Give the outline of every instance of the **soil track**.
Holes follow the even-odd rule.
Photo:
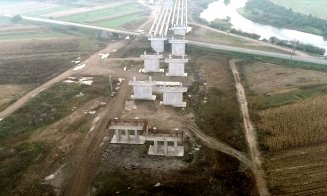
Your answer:
[[[123,110],[125,101],[129,97],[131,88],[129,88],[127,82],[124,82],[121,87],[118,93],[114,98],[110,100],[105,109],[100,116],[100,120],[97,126],[93,132],[89,132],[85,139],[81,145],[84,146],[88,146],[82,159],[73,178],[71,185],[69,185],[65,195],[72,195],[70,196],[79,195],[86,195],[88,187],[89,188],[94,176],[96,175],[96,172],[99,155],[101,155],[100,145],[103,139],[106,135],[106,126],[109,119],[120,115]]]
[[[249,149],[250,157],[252,161],[254,167],[252,169],[256,181],[258,192],[261,196],[263,196],[270,195],[268,191],[267,184],[265,179],[265,175],[264,171],[262,167],[261,154],[258,148],[256,131],[250,119],[248,108],[248,103],[246,99],[246,96],[245,91],[240,79],[239,73],[236,67],[237,60],[231,60],[230,63],[231,69],[233,73],[235,80],[238,100],[240,104],[240,108],[242,112],[245,132],[245,134]]]
[[[73,68],[72,68],[52,79],[40,86],[29,92],[22,97],[14,103],[6,108],[6,109],[0,112],[0,118],[4,118],[12,114],[13,113],[25,104],[37,94],[42,91],[49,88],[50,87],[56,83],[61,81],[65,79],[74,74],[78,74],[84,70],[74,71]],[[90,58],[83,62],[86,66],[84,69],[88,67],[92,67],[92,65],[96,64],[98,60],[98,53],[94,54]],[[117,42],[108,46],[107,48],[99,52],[100,54],[102,51],[106,51],[119,48],[123,46],[124,45],[124,41],[120,41],[122,42]]]
[[[197,137],[203,141],[208,147],[224,153],[233,157],[237,159],[241,162],[245,164],[250,168],[252,168],[252,162],[247,158],[245,154],[233,148],[228,145],[221,142],[203,133],[203,131],[199,130],[199,129],[194,123],[190,122],[188,127],[190,131],[192,131],[196,136]]]

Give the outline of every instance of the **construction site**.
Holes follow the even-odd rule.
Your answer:
[[[21,1],[18,6],[9,1],[0,6],[0,170],[2,174],[0,181],[0,195],[198,195],[261,195],[299,193],[289,181],[285,189],[278,181],[285,176],[279,174],[272,162],[276,162],[282,167],[281,159],[287,159],[287,151],[284,158],[277,155],[279,148],[271,139],[273,130],[265,124],[271,116],[269,107],[278,107],[284,104],[300,101],[296,95],[290,95],[287,101],[279,97],[294,92],[303,93],[300,97],[312,95],[320,96],[324,91],[326,73],[320,65],[306,62],[295,63],[284,66],[285,61],[273,59],[270,55],[275,52],[288,59],[291,52],[287,49],[237,36],[230,36],[197,24],[191,15],[199,9],[197,2],[186,0],[149,0],[151,1],[91,2],[80,1],[63,4],[59,1],[49,2]],[[267,56],[252,57],[250,53],[229,50],[239,42],[247,50],[267,51]],[[14,25],[11,21],[18,13],[22,21]],[[216,44],[228,42],[226,48],[216,48]],[[309,85],[319,89],[313,93],[305,88]],[[299,82],[302,72],[306,77]],[[322,185],[317,183],[317,187],[325,190]],[[316,66],[316,71],[306,70]],[[309,68],[301,69],[306,64]]]

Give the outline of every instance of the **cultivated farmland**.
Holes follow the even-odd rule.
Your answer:
[[[326,72],[311,70],[305,65],[306,69],[302,69],[301,66],[296,67],[292,67],[275,64],[256,62],[241,65],[243,78],[247,85],[249,101],[249,105],[252,113],[252,118],[256,124],[258,134],[261,148],[264,153],[264,166],[267,176],[267,180],[270,191],[274,195],[325,195],[327,186],[326,179],[326,170],[327,166],[326,155],[327,136],[326,132],[327,128],[327,115],[326,111],[327,97],[326,93],[327,89]]]
[[[259,113],[260,120],[258,124],[259,129],[265,137],[264,142],[267,146],[269,150],[273,152],[292,148],[309,146],[322,143],[327,141],[327,96],[321,96],[309,99],[293,104],[271,109],[266,110]]]

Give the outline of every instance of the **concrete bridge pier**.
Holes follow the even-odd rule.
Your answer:
[[[144,55],[141,55],[140,58],[144,60],[144,67],[143,71],[144,73],[153,72],[161,72],[165,71],[162,69],[161,71],[160,66],[160,59],[164,58],[162,57],[164,56],[159,54],[159,53],[151,55],[146,54],[146,52],[144,52]]]
[[[172,44],[172,55],[177,56],[184,56],[185,54],[185,46],[187,42],[188,44],[188,41],[184,39],[175,39],[174,37],[168,42]]]
[[[187,88],[185,87],[179,86],[181,87],[164,87],[161,91],[163,94],[163,101],[159,103],[165,105],[170,105],[174,107],[186,107],[186,102],[183,102],[183,93],[187,92]]]
[[[129,85],[133,86],[133,94],[131,97],[131,99],[138,100],[155,100],[156,98],[156,96],[152,94],[153,90],[153,88],[156,84],[156,83],[154,80],[153,82],[150,76],[148,81],[137,81],[135,76],[134,78],[133,76],[133,81],[131,81],[130,80]]]
[[[174,26],[172,27],[171,28],[172,32],[173,30],[174,35],[183,36],[185,36],[187,32],[187,26]]]
[[[185,59],[183,55],[182,58],[172,58],[170,55],[169,58],[165,59],[165,62],[169,64],[168,71],[169,72],[165,74],[168,76],[183,76],[181,77],[187,76],[187,73],[185,73],[185,63],[189,62],[188,61],[188,59]]]
[[[159,52],[164,52],[164,43],[166,39],[167,41],[167,38],[165,37],[151,37],[147,39],[151,41],[151,46],[154,51]]]

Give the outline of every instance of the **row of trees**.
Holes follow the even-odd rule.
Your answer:
[[[257,34],[253,33],[249,33],[239,30],[232,28],[232,23],[231,25],[230,20],[227,16],[227,18],[222,20],[218,19],[214,20],[215,21],[210,22],[209,26],[213,28],[228,32],[235,34],[241,35],[247,37],[254,39],[259,39],[261,36]]]
[[[264,24],[267,24],[283,28],[289,28],[297,30],[314,34],[321,35],[327,40],[327,20],[320,19],[311,15],[305,15],[298,13],[294,12],[292,9],[288,9],[279,5],[275,4],[268,0],[249,0],[246,5],[243,15],[253,21]]]
[[[326,52],[327,51],[323,48],[317,47],[313,45],[309,44],[305,44],[297,41],[298,42],[294,42],[286,40],[281,40],[275,37],[271,37],[269,40],[270,43],[278,45],[285,47],[291,48],[295,48],[295,49],[311,53],[315,54],[324,55]]]

